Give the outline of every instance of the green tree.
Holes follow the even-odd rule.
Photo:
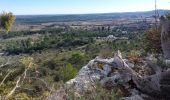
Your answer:
[[[0,15],[0,24],[3,29],[7,32],[9,32],[13,23],[14,23],[15,17],[13,14],[14,13],[8,12],[10,13],[4,12]]]

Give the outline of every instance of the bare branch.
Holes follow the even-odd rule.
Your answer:
[[[18,87],[21,89],[29,91],[34,91],[34,89],[25,88],[23,87]]]
[[[124,68],[130,72],[130,74],[131,72],[133,76],[138,76],[136,77],[142,78],[142,76],[138,73],[136,72],[126,64],[124,60],[120,58],[123,62],[124,66]]]
[[[27,73],[27,72],[29,68],[26,68],[23,74],[23,78],[21,83],[22,85],[26,77]]]
[[[10,57],[5,64],[1,64],[0,67],[1,68],[6,67],[4,66],[10,65],[10,61],[9,63]]]
[[[50,87],[50,92],[49,93],[50,95],[53,91],[54,89],[54,85],[53,83],[51,89]]]
[[[35,77],[28,77],[30,78],[38,80],[42,82],[49,91],[51,91],[51,90],[48,86],[46,82],[42,79]]]
[[[9,71],[0,84],[0,86],[3,84],[6,79],[12,72],[13,71]]]
[[[20,87],[19,83],[21,79],[21,77],[19,77],[14,88],[8,93],[10,94],[7,94],[6,99],[8,99],[11,95],[12,97],[12,95],[18,87]]]

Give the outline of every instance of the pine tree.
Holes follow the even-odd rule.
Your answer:
[[[4,12],[0,15],[0,25],[2,29],[3,29],[8,33],[10,30],[13,23],[14,23],[15,17],[13,14],[14,13],[8,12],[10,13]]]

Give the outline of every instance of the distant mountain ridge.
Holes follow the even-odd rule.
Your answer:
[[[54,15],[17,15],[16,18],[16,22],[19,23],[38,23],[55,22],[61,22],[78,21],[83,21],[96,20],[109,19],[125,17],[138,17],[142,16],[143,17],[147,17],[154,16],[155,12],[154,10],[150,11],[136,12],[130,12],[110,13],[106,13],[90,14],[70,14],[66,15],[62,14]],[[159,14],[160,15],[161,15],[165,14],[169,12],[170,14],[170,10],[158,10]]]

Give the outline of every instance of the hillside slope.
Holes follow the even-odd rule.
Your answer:
[[[142,59],[137,63],[136,64],[133,62],[127,59],[122,59],[122,55],[119,51],[115,56],[114,58],[104,59],[97,57],[89,62],[88,64],[81,69],[76,77],[67,82],[66,82],[65,86],[47,98],[47,100],[63,100],[70,99],[72,98],[68,96],[71,91],[74,95],[72,99],[84,98],[87,100],[94,100],[98,97],[96,96],[99,95],[102,97],[99,100],[103,100],[102,95],[98,94],[96,89],[99,88],[97,85],[98,84],[109,92],[113,89],[115,90],[115,95],[111,94],[109,95],[112,95],[112,99],[131,100],[166,100],[170,99],[170,95],[169,97],[168,92],[170,90],[169,85],[169,81],[168,83],[169,78],[165,78],[170,76],[169,71],[165,70],[162,73],[162,69],[158,66],[152,63],[153,59],[148,57],[144,59]],[[110,96],[105,96],[104,100],[111,98]],[[116,88],[118,89],[116,91],[115,88]],[[88,97],[87,93],[89,93]]]

